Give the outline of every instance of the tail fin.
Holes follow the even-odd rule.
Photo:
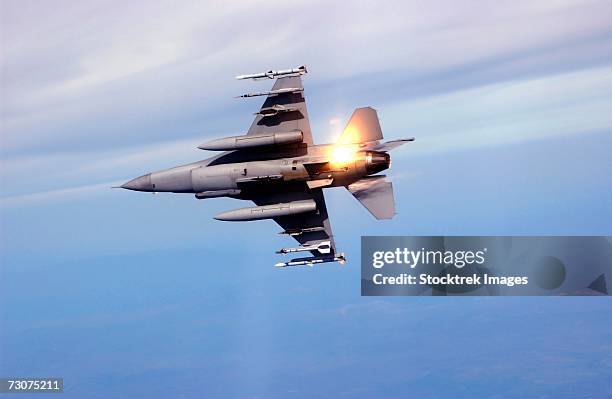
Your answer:
[[[350,184],[347,188],[356,199],[377,219],[391,219],[395,214],[395,207],[392,183],[386,180],[384,176],[368,176]]]
[[[370,107],[365,107],[363,108],[357,108],[353,113],[338,142],[340,144],[353,144],[369,142],[381,140],[383,136],[376,110]]]

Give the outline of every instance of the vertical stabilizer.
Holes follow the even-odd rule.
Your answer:
[[[354,144],[370,142],[381,140],[383,136],[376,110],[370,107],[366,107],[362,108],[357,108],[353,113],[348,123],[338,141],[339,144]]]

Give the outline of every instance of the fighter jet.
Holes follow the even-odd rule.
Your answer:
[[[323,188],[344,187],[377,219],[391,219],[395,214],[392,183],[379,173],[389,168],[392,160],[387,152],[415,138],[400,139],[384,142],[377,113],[372,107],[356,108],[337,143],[314,145],[305,99],[302,78],[307,68],[302,66],[298,68],[237,76],[236,79],[277,79],[269,92],[248,93],[238,97],[266,96],[265,100],[246,134],[218,139],[201,144],[198,149],[222,152],[208,159],[143,175],[122,185],[124,189],[147,192],[193,193],[197,199],[226,197],[252,201],[257,205],[216,214],[215,219],[223,221],[245,221],[272,219],[284,229],[280,232],[296,239],[299,247],[278,249],[278,254],[310,253],[310,256],[301,257],[274,265],[280,267],[308,265],[330,262],[345,263],[345,255],[336,250],[323,192]]]

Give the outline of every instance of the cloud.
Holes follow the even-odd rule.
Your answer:
[[[176,3],[165,0],[156,0],[146,5],[120,2],[64,2],[60,5],[3,1],[2,106],[3,153],[14,155],[36,148],[40,151],[61,151],[71,147],[80,150],[91,145],[105,149],[167,138],[169,131],[184,138],[204,129],[241,128],[230,123],[251,104],[235,106],[230,97],[243,89],[230,79],[235,74],[306,62],[313,72],[308,84],[318,89],[350,79],[348,90],[356,91],[379,87],[386,97],[403,96],[415,89],[406,82],[427,81],[428,90],[435,90],[435,85],[474,70],[491,80],[539,72],[562,65],[566,68],[592,66],[610,54],[609,2],[563,1],[537,3],[522,1],[488,7],[479,2],[463,2],[460,8],[452,1],[369,3],[294,2],[273,4],[257,1],[227,4],[219,2]],[[460,81],[480,85],[483,80],[464,76]],[[326,99],[333,104],[347,99],[333,96]]]
[[[394,151],[395,156],[427,156],[434,153],[472,150],[478,148],[514,144],[567,135],[590,134],[612,129],[612,119],[607,111],[612,104],[612,67],[603,67],[536,78],[499,83],[385,105],[379,111],[384,132],[388,139],[415,135],[417,140]],[[36,186],[44,193],[73,194],[70,187],[93,186],[100,182],[118,179],[122,181],[150,171],[195,161],[214,155],[194,149],[201,139],[194,137],[104,151],[90,150],[44,155],[32,155],[0,160],[0,176],[5,183],[4,194],[17,195]],[[318,142],[335,142],[335,137],[322,135],[326,129],[320,125],[315,135]],[[313,119],[313,125],[329,121],[325,119]],[[410,176],[394,175],[394,180]],[[338,122],[333,127],[344,125]],[[26,200],[23,204],[34,203]],[[18,200],[10,200],[14,205]]]
[[[562,136],[596,133],[612,129],[612,118],[606,110],[612,108],[612,67],[602,67],[529,79],[499,83],[418,99],[411,100],[387,106],[382,114],[384,131],[404,131],[406,135],[415,135],[417,140],[404,148],[401,153],[414,155],[463,150],[511,144]]]
[[[236,74],[306,63],[311,71],[305,80],[313,130],[318,142],[333,141],[356,106],[371,105],[378,107],[386,137],[417,136],[417,141],[396,151],[401,154],[426,155],[435,152],[462,150],[594,132],[612,128],[609,112],[612,96],[611,60],[612,32],[607,16],[612,8],[608,2],[592,1],[516,2],[489,7],[479,2],[465,1],[460,6],[447,0],[427,2],[353,3],[303,2],[274,4],[258,1],[225,4],[216,2],[181,3],[159,0],[145,6],[122,2],[3,3],[2,17],[0,174],[3,184],[3,195],[15,197],[36,187],[41,193],[58,193],[131,177],[149,171],[208,157],[192,148],[207,137],[235,134],[247,128],[258,101],[237,102],[231,97],[245,89],[243,83],[231,80]],[[268,87],[269,81],[253,84]]]

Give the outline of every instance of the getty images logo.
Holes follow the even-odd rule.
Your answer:
[[[397,248],[393,251],[377,251],[373,253],[372,260],[372,267],[379,269],[388,264],[402,264],[414,269],[418,264],[429,265],[438,265],[443,264],[447,266],[452,265],[460,269],[467,265],[477,264],[481,265],[485,262],[486,248],[476,251],[457,251],[425,250],[423,247],[419,250],[411,250],[407,248]]]

